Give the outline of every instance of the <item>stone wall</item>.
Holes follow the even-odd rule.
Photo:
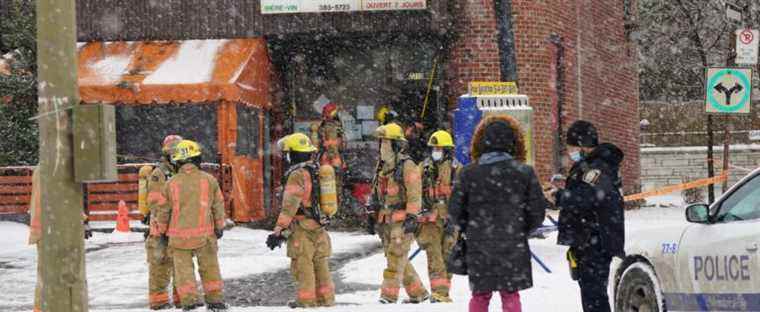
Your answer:
[[[642,189],[646,191],[668,185],[683,183],[685,179],[689,181],[707,177],[707,158],[706,147],[666,147],[662,148],[641,148],[641,181]],[[730,163],[732,167],[729,178],[729,185],[732,185],[752,170],[760,166],[760,145],[737,145],[730,148]],[[714,147],[716,175],[723,171],[723,147]],[[721,189],[717,186],[716,191]]]

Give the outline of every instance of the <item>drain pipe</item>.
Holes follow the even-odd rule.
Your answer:
[[[562,163],[562,156],[565,152],[563,118],[565,99],[564,57],[565,51],[564,43],[562,37],[556,34],[552,34],[549,38],[549,42],[554,45],[556,49],[555,60],[556,64],[555,69],[556,73],[555,80],[557,99],[557,125],[554,146],[554,165],[555,173],[563,173],[564,175],[565,169]]]
[[[494,4],[498,30],[498,44],[500,56],[500,76],[502,81],[513,81],[519,86],[517,71],[517,64],[515,52],[515,41],[512,23],[512,15],[511,0],[495,0]]]

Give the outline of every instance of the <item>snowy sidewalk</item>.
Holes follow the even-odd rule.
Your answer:
[[[142,235],[138,233],[132,233],[124,236],[96,233],[95,237],[87,241],[87,270],[91,311],[146,311],[147,271]],[[385,258],[378,252],[369,256],[351,261],[339,268],[335,268],[343,283],[361,285],[370,290],[340,290],[336,300],[339,306],[317,309],[324,312],[360,311],[364,312],[385,311],[403,312],[408,311],[466,311],[469,289],[467,277],[455,276],[452,287],[453,304],[395,305],[391,307],[377,303]],[[556,244],[556,232],[543,239],[530,240],[531,250],[548,265],[554,273],[548,275],[534,262],[533,269],[534,287],[521,293],[524,311],[580,311],[580,301],[577,284],[570,280],[565,257],[565,248]],[[0,311],[30,311],[35,280],[36,251],[34,247],[26,245],[28,226],[9,222],[0,222],[0,274],[3,278],[0,284]],[[277,272],[288,269],[289,261],[283,248],[272,251],[266,248],[265,241],[269,231],[234,228],[226,233],[220,244],[220,261],[223,277],[227,280],[246,278],[257,274]],[[685,223],[682,208],[647,208],[626,213],[626,224],[628,232]],[[331,236],[334,254],[355,253],[378,242],[378,237],[364,234],[332,232]],[[413,264],[427,287],[429,283],[427,278],[426,259],[424,252],[414,259]],[[229,311],[294,311],[285,307],[234,307]],[[500,311],[500,303],[495,296],[490,311]]]

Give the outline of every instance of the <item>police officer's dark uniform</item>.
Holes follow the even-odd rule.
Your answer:
[[[566,188],[557,192],[555,196],[557,204],[560,208],[558,244],[569,246],[568,257],[576,260],[577,268],[573,270],[580,286],[584,312],[605,312],[610,311],[607,289],[610,264],[613,256],[624,257],[624,204],[621,190],[622,184],[618,171],[623,158],[623,152],[613,144],[606,143],[599,145],[597,131],[591,123],[584,121],[576,121],[567,132],[567,144],[573,146],[593,148],[591,152],[576,159],[566,183]]]

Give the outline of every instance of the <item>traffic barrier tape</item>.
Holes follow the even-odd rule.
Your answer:
[[[624,201],[634,201],[646,198],[669,194],[677,191],[681,191],[705,186],[719,183],[728,180],[728,171],[723,171],[721,175],[710,178],[705,178],[685,183],[674,185],[667,186],[656,190],[629,195],[624,197]]]

